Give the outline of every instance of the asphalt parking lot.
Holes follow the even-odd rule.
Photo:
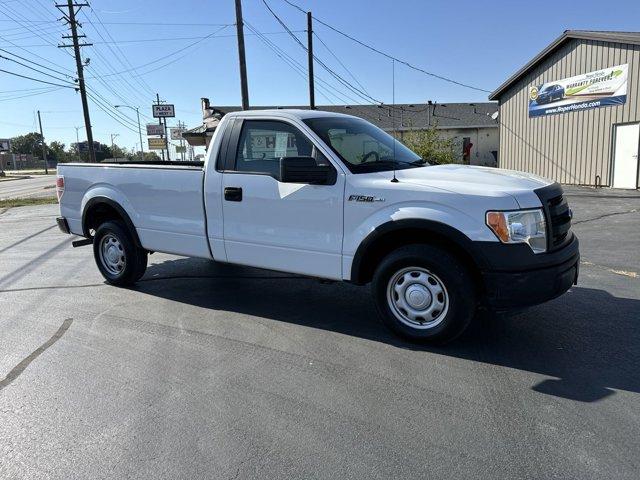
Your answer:
[[[422,347],[405,343],[386,332],[376,317],[367,288],[351,286],[161,254],[152,254],[146,276],[133,290],[106,286],[94,265],[90,247],[71,249],[71,239],[53,227],[58,206],[19,207],[0,214],[0,478],[97,478],[341,478],[521,478],[638,479],[640,473],[640,193],[569,188],[569,201],[575,213],[574,228],[581,240],[582,261],[579,285],[559,299],[519,313],[481,316],[471,333],[447,347]]]

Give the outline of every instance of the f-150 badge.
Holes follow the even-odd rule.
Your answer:
[[[352,201],[369,203],[376,202],[384,202],[385,200],[384,198],[380,197],[364,195],[350,195],[348,199],[348,201]]]

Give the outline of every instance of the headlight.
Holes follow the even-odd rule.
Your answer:
[[[486,213],[486,223],[499,239],[503,243],[527,243],[535,254],[546,252],[547,246],[545,217],[542,209],[533,209],[531,210],[509,211],[505,212],[497,211],[491,211]]]

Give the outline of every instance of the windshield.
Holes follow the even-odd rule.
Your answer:
[[[352,173],[359,173],[416,167],[423,166],[428,163],[420,158],[420,157],[390,135],[367,121],[353,117],[323,117],[306,119],[304,121],[342,160]]]

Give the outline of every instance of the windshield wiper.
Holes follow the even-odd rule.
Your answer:
[[[424,165],[430,163],[425,159],[419,158],[421,159],[414,160],[416,161],[408,162],[412,165]]]

